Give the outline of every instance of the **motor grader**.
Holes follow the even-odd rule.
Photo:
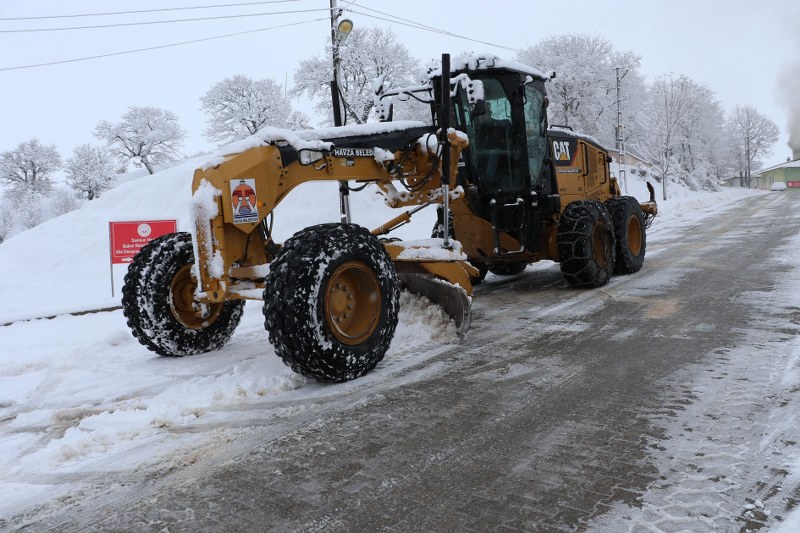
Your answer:
[[[528,263],[543,259],[559,260],[568,282],[581,287],[603,285],[617,264],[619,273],[638,270],[644,257],[645,227],[642,210],[655,215],[655,201],[643,205],[622,195],[608,172],[607,155],[597,146],[569,130],[547,131],[545,83],[549,77],[528,66],[495,58],[464,57],[452,62],[446,53],[440,69],[430,70],[427,82],[415,87],[386,90],[376,83],[376,109],[383,122],[306,131],[264,130],[195,171],[193,182],[194,227],[191,232],[170,234],[149,242],[131,262],[122,293],[123,311],[134,336],[149,349],[164,356],[187,356],[223,347],[240,321],[246,299],[262,300],[266,328],[277,355],[296,372],[322,381],[339,382],[356,378],[376,367],[388,348],[397,324],[400,287],[425,295],[451,315],[462,334],[469,328],[472,281],[481,280],[487,269],[499,274],[518,272]],[[274,209],[298,185],[312,181],[339,182],[342,222],[308,226],[281,244],[273,239]],[[370,184],[376,185],[390,207],[408,209],[371,231],[350,222],[349,193]],[[436,238],[405,242],[385,237],[420,210],[433,206],[442,209]],[[392,121],[393,100],[412,100],[430,108],[431,122]]]

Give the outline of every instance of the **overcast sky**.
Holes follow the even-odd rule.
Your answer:
[[[25,20],[8,20],[17,17],[36,17],[243,3],[255,0],[83,0],[77,3],[60,0],[0,0],[0,152],[12,149],[35,136],[47,144],[55,144],[66,158],[78,144],[96,141],[91,132],[101,119],[116,121],[130,105],[158,106],[175,112],[190,135],[184,149],[187,155],[213,148],[202,135],[206,119],[198,98],[222,78],[238,74],[290,83],[299,60],[321,54],[329,36],[328,0],[300,0],[208,9],[163,11],[146,14]],[[513,59],[514,51],[377,19],[374,10],[456,34],[514,49],[526,48],[547,35],[566,33],[596,34],[611,41],[619,51],[632,51],[642,57],[642,72],[650,80],[669,73],[684,74],[714,90],[726,110],[738,104],[753,104],[781,128],[781,136],[766,166],[783,162],[791,153],[787,146],[788,111],[781,103],[778,88],[780,76],[800,77],[800,3],[796,0],[651,0],[542,2],[530,0],[406,0],[397,3],[375,0],[339,0],[339,6],[354,10],[345,14],[359,27],[378,25],[391,28],[413,56],[425,62],[444,53],[488,52]],[[5,70],[14,67],[95,56],[286,25],[295,25],[202,42],[104,58],[34,68]],[[136,22],[239,15],[252,14],[248,17],[138,26],[20,33],[14,30],[105,25]],[[304,11],[292,14],[254,16],[278,11]],[[310,113],[308,102],[297,106]]]

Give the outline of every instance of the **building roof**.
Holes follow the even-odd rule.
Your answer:
[[[625,151],[627,155],[630,155],[641,161],[646,164],[653,166],[653,163],[639,153],[634,149],[626,147]],[[607,150],[610,153],[619,154],[619,150],[615,148]]]
[[[800,168],[800,159],[796,159],[796,160],[783,163],[766,169],[762,169],[760,172],[762,173],[781,168]]]

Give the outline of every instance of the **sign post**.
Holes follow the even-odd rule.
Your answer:
[[[113,264],[129,264],[142,247],[156,238],[166,234],[177,232],[177,220],[153,220],[151,221],[137,221],[109,222],[110,256],[111,286],[111,293],[114,298],[114,281]]]

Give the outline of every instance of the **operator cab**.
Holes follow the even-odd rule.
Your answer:
[[[376,91],[376,112],[380,121],[392,120],[393,104],[385,102],[394,97],[400,102],[417,102],[429,107],[434,131],[444,122],[465,133],[469,141],[469,148],[460,154],[457,184],[464,188],[471,211],[491,223],[495,242],[494,256],[512,260],[514,255],[540,249],[543,221],[560,210],[557,180],[547,142],[547,101],[545,89],[546,75],[524,64],[506,61],[493,57],[465,57],[456,59],[449,73],[451,104],[447,110],[442,110],[441,93],[442,77],[440,71],[430,70],[428,84],[385,91],[380,83]],[[507,233],[520,243],[519,250],[504,250],[499,244],[501,232]],[[442,121],[443,113],[447,113],[448,121]]]
[[[479,66],[466,72],[473,84],[478,80],[483,89],[483,98],[476,104],[470,101],[467,87],[460,83],[453,98],[454,124],[468,135],[470,144],[459,165],[459,183],[466,189],[468,202],[475,213],[492,223],[495,234],[495,254],[499,256],[515,254],[537,249],[541,246],[542,225],[545,218],[558,211],[560,206],[554,169],[548,153],[547,132],[547,102],[544,75],[523,65],[495,62],[493,67]],[[507,233],[519,241],[521,249],[504,251],[499,245],[499,232]]]
[[[461,87],[455,99],[457,127],[466,133],[470,142],[468,172],[483,194],[501,197],[533,191],[542,191],[547,183],[543,178],[547,148],[546,137],[547,122],[543,81],[525,83],[525,76],[518,73],[508,74],[487,73],[483,76],[472,76],[482,81],[485,96],[483,108],[476,113],[472,111]]]

